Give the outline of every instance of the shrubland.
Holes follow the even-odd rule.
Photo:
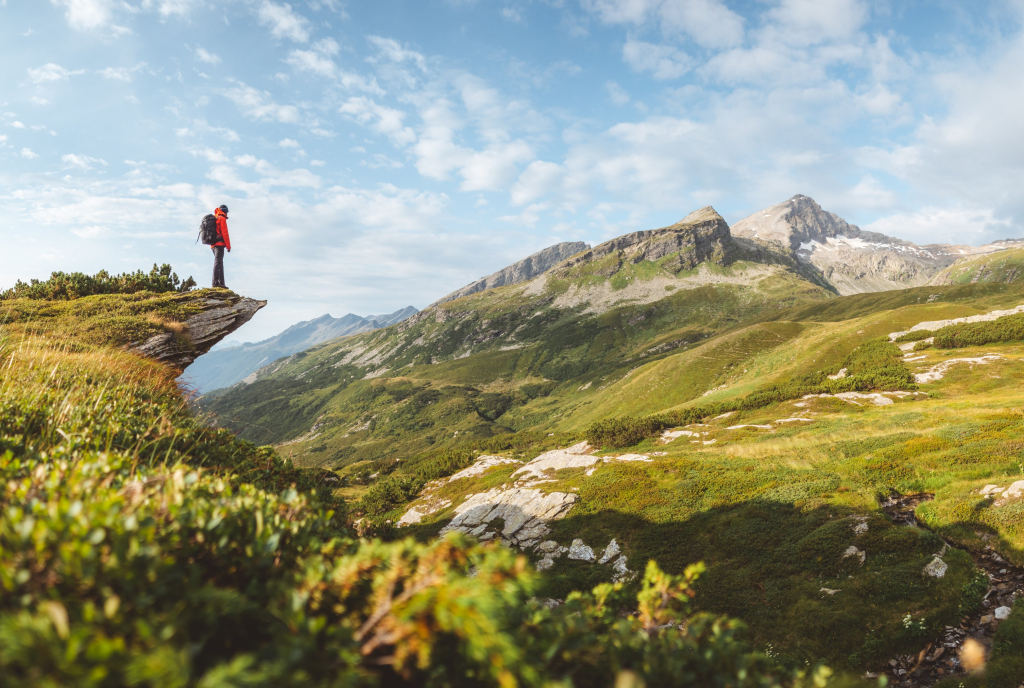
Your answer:
[[[79,297],[60,305],[44,299],[34,312],[19,299],[3,302],[6,324],[0,335],[0,682],[6,686],[331,686],[390,685],[471,686],[716,685],[725,686],[824,685],[830,672],[820,668],[797,675],[742,641],[742,625],[725,617],[695,612],[692,606],[699,566],[669,575],[652,563],[632,589],[606,583],[568,594],[558,607],[537,600],[544,583],[522,554],[455,536],[427,543],[359,539],[347,528],[344,503],[337,496],[338,477],[328,471],[296,467],[268,447],[258,447],[197,419],[172,379],[175,372],[124,349],[126,333],[177,321],[189,298],[140,292]],[[465,466],[468,454],[457,451],[424,456],[415,475],[424,480]],[[123,325],[102,340],[103,325],[88,329],[80,338],[72,325],[115,308]]]

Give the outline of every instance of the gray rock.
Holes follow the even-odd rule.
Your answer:
[[[636,572],[627,568],[627,558],[624,554],[616,560],[613,565],[613,580],[616,582],[627,582],[636,577]]]
[[[999,606],[994,612],[994,616],[996,620],[1003,620],[1008,619],[1012,611],[1012,608],[1008,606]]]
[[[215,296],[195,299],[190,305],[198,306],[201,310],[186,320],[180,333],[162,333],[151,337],[144,342],[131,344],[129,348],[139,353],[169,364],[183,370],[199,357],[207,352],[216,344],[250,320],[257,311],[266,305],[267,301],[260,301],[226,292]]]
[[[492,274],[476,281],[449,294],[430,306],[434,306],[478,292],[503,286],[525,282],[545,272],[555,265],[579,252],[589,249],[589,245],[583,242],[563,242],[546,248]]]
[[[860,564],[863,565],[866,559],[866,553],[863,551],[858,549],[855,545],[850,545],[844,552],[841,559],[852,558],[858,559]]]
[[[774,248],[812,266],[841,294],[871,292],[925,285],[940,277],[940,271],[961,259],[1021,246],[1019,241],[1003,241],[980,247],[937,244],[921,246],[878,233],[868,232],[848,223],[837,215],[824,210],[811,198],[797,194],[789,200],[757,212],[733,225],[731,230],[734,237]]]
[[[948,566],[942,559],[935,557],[931,562],[924,567],[923,572],[924,575],[936,578],[943,578],[947,571]]]
[[[678,223],[664,228],[634,232],[600,244],[592,249],[580,253],[552,268],[552,274],[564,275],[577,265],[596,261],[621,250],[621,259],[635,264],[645,260],[655,261],[673,254],[679,255],[663,264],[664,268],[673,272],[694,268],[701,262],[709,261],[725,265],[732,244],[729,226],[721,216],[711,207],[707,206],[691,213]],[[609,266],[612,275],[618,271],[620,265]]]
[[[568,555],[569,559],[592,562],[596,558],[592,548],[584,544],[583,540],[578,538],[573,540],[569,548]]]
[[[620,548],[615,539],[611,539],[613,540],[609,543],[598,561],[599,564],[604,564],[606,563],[616,556],[620,554]]]

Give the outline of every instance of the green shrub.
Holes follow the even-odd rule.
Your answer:
[[[990,343],[1019,341],[1024,340],[1024,314],[1016,314],[999,318],[993,321],[973,323],[959,323],[942,328],[935,332],[934,347],[946,349],[985,345]]]
[[[13,288],[0,292],[0,300],[22,298],[41,300],[71,300],[87,296],[103,294],[129,294],[139,292],[167,293],[172,292],[183,293],[192,290],[197,284],[191,276],[182,281],[167,263],[158,268],[155,264],[148,274],[141,270],[131,273],[112,275],[103,270],[92,276],[77,272],[73,273],[53,272],[47,281],[32,279],[28,284],[18,280]]]
[[[988,688],[1015,688],[1024,682],[1024,600],[1016,600],[1010,617],[1001,623],[993,637],[991,657],[985,673]]]

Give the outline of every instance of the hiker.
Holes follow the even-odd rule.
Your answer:
[[[210,245],[214,256],[214,263],[212,288],[226,288],[223,263],[225,247],[228,253],[231,249],[230,238],[227,225],[228,209],[227,205],[222,205],[212,214],[204,217],[201,225],[199,237],[205,245]]]

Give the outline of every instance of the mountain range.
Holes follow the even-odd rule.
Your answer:
[[[627,234],[568,255],[534,276],[523,266],[433,305],[393,326],[322,343],[257,371],[245,383],[199,400],[214,422],[257,444],[270,444],[299,466],[324,468],[336,476],[358,528],[427,541],[452,531],[519,550],[541,573],[537,596],[554,604],[608,581],[634,587],[648,560],[678,575],[703,561],[694,607],[743,619],[752,647],[768,647],[790,666],[825,664],[852,674],[887,672],[892,685],[924,687],[952,677],[951,688],[968,679],[954,659],[967,639],[1002,648],[1014,595],[1024,598],[1024,472],[1020,436],[1024,429],[1024,246],[1014,239],[979,247],[915,244],[860,230],[801,195],[730,226],[712,207],[701,208],[669,226]]]
[[[348,314],[339,318],[334,318],[328,314],[312,320],[303,321],[291,326],[279,334],[257,343],[242,343],[231,346],[217,347],[197,360],[181,378],[182,382],[201,394],[242,382],[257,370],[278,360],[326,341],[387,327],[402,321],[416,313],[417,309],[410,306],[390,314],[363,316]]]

